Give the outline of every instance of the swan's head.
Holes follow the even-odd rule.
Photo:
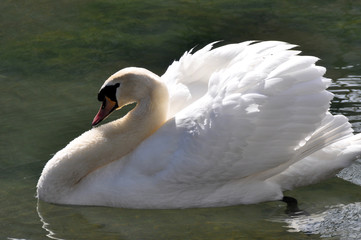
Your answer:
[[[143,68],[138,68],[133,67],[129,68],[126,68],[119,71],[114,74],[107,79],[101,88],[98,94],[98,100],[102,102],[102,104],[99,110],[92,123],[93,127],[98,124],[115,110],[121,109],[123,107],[132,103],[138,103],[142,100],[146,98],[151,98],[152,93],[160,86],[164,86],[161,82],[160,77],[153,73]]]

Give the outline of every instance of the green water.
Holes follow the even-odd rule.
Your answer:
[[[289,232],[283,221],[289,217],[284,214],[284,205],[278,202],[244,206],[208,209],[168,210],[133,210],[96,207],[82,207],[60,206],[40,203],[34,198],[36,182],[46,161],[69,141],[88,129],[99,106],[96,97],[99,87],[110,74],[126,66],[143,66],[161,75],[170,63],[191,48],[217,40],[224,40],[224,44],[254,39],[263,40],[281,40],[300,45],[304,53],[317,56],[322,60],[318,63],[328,68],[327,76],[334,80],[331,90],[336,94],[331,110],[348,116],[357,132],[361,132],[360,90],[361,82],[360,54],[361,50],[361,1],[270,1],[266,0],[180,1],[84,1],[50,1],[43,0],[23,1],[1,0],[0,5],[0,169],[0,239],[241,239],[319,239],[318,235]],[[361,198],[361,188],[336,177],[325,182],[287,193],[298,198],[302,208],[310,212],[321,212],[329,206],[341,203],[359,202]],[[110,120],[120,116],[114,113]]]

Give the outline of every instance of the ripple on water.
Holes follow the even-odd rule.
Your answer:
[[[361,203],[353,203],[351,204],[334,206],[324,212],[320,214],[316,214],[308,216],[303,216],[286,220],[287,224],[291,231],[308,233],[309,234],[318,234],[322,237],[335,237],[339,238],[343,240],[357,239],[361,239]]]
[[[358,159],[356,162],[349,167],[344,169],[337,174],[337,176],[343,179],[353,183],[361,186],[361,159]]]
[[[348,117],[350,122],[352,125],[356,133],[361,132],[361,104],[360,100],[361,92],[361,88],[360,84],[361,80],[361,75],[349,75],[342,78],[337,79],[336,81],[332,83],[329,89],[335,96],[332,102],[331,108],[330,109],[333,114],[342,114]]]

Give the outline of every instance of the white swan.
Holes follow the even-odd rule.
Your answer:
[[[255,203],[282,199],[282,191],[317,182],[332,175],[349,164],[361,154],[361,135],[353,135],[350,124],[344,116],[333,116],[327,111],[333,95],[325,90],[331,81],[322,77],[326,69],[314,65],[318,58],[307,56],[298,56],[299,51],[289,50],[295,46],[283,42],[270,41],[257,43],[247,42],[229,45],[213,49],[211,44],[194,53],[186,52],[179,61],[175,61],[161,78],[142,68],[127,68],[119,71],[106,80],[97,97],[103,104],[92,124],[97,124],[114,110],[135,101],[137,106],[123,118],[89,130],[71,142],[47,163],[37,184],[37,197],[44,201],[62,204],[97,205],[130,208],[176,208],[220,206]]]

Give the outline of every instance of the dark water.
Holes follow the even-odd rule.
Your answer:
[[[96,97],[99,87],[110,74],[126,66],[143,66],[161,75],[169,64],[191,48],[217,40],[224,40],[224,44],[252,39],[265,40],[280,40],[298,44],[305,54],[317,56],[322,60],[318,63],[328,68],[326,76],[334,80],[330,90],[336,94],[330,111],[348,116],[356,132],[361,132],[360,90],[361,86],[361,17],[361,1],[270,1],[266,0],[224,1],[68,1],[48,1],[44,0],[24,1],[1,0],[0,5],[0,126],[0,239],[7,239],[258,239],[318,239],[322,236],[349,239],[354,233],[345,227],[344,234],[336,231],[337,226],[329,226],[331,234],[308,234],[304,232],[290,232],[285,222],[290,219],[284,212],[284,204],[276,202],[223,208],[178,210],[134,210],[93,207],[81,207],[59,206],[42,203],[38,204],[34,197],[36,182],[46,161],[69,141],[89,128],[91,121],[99,106]],[[299,198],[302,208],[311,213],[322,213],[331,207],[343,204],[355,209],[361,198],[361,187],[335,177],[325,182],[293,191],[287,194]],[[354,173],[359,169],[357,165],[346,173],[356,183],[360,176]]]

